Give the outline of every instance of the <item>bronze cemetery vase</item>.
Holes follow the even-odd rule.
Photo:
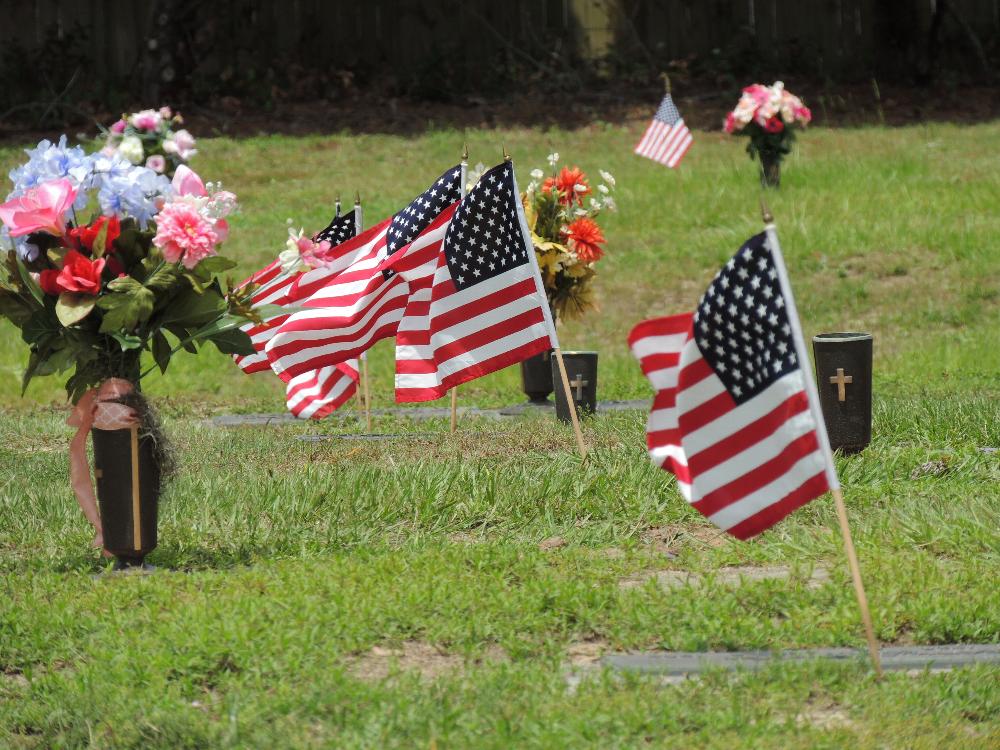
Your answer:
[[[551,364],[552,356],[552,349],[533,356],[520,363],[522,383],[522,390],[532,404],[547,404],[549,395],[553,392],[553,372]]]
[[[140,434],[140,428],[136,427],[112,430],[92,429],[95,476],[105,548],[117,558],[116,568],[141,567],[145,556],[157,546],[158,503],[160,491],[160,469],[154,457],[154,437]]]
[[[597,404],[597,387],[598,353],[590,351],[562,352],[572,396],[579,414],[595,413]],[[551,356],[551,375],[554,386],[557,418],[567,424],[571,423],[569,404],[562,382],[557,359]]]
[[[815,335],[812,341],[816,367],[817,384],[824,420],[832,449],[848,453],[858,453],[870,443],[872,428],[872,374],[873,338],[871,334],[860,332],[837,332]]]

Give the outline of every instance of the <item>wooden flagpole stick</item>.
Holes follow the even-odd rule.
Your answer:
[[[864,587],[837,474],[815,383],[812,374],[800,322],[777,235],[772,213],[761,198],[762,215],[770,249],[774,258],[780,287],[785,303],[796,351],[796,356],[803,375],[810,409],[816,424],[817,439],[825,459],[828,485],[833,495],[852,579],[871,658],[876,675],[880,680],[883,675],[878,644],[876,640],[867,598]]]
[[[569,381],[550,308],[549,307],[530,233],[528,229],[517,185],[516,175],[512,174],[517,202],[517,212],[523,240],[533,272],[537,294],[540,298],[543,317],[557,361],[561,380],[566,396],[577,443],[582,461],[587,459],[587,451],[579,421],[575,400],[572,396],[572,392]],[[502,146],[504,159],[513,169],[510,156]]]
[[[463,148],[462,159],[460,163],[460,198],[464,198],[466,193],[466,186],[468,163],[468,147],[466,142]],[[457,392],[458,386],[454,386],[451,390],[451,413],[450,430],[453,435],[457,430]]]
[[[573,396],[561,350],[557,345],[554,349],[554,353],[557,359],[561,382],[563,387],[570,413],[573,428],[578,446],[582,459],[586,459],[587,455],[586,446],[584,442],[576,406],[576,402]]]
[[[363,383],[364,399],[366,426],[368,432],[371,433],[372,429],[372,423],[369,384],[368,369],[366,352],[363,352],[361,356],[362,379]]]

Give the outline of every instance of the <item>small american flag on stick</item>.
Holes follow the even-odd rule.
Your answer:
[[[424,401],[439,398],[455,386],[514,364],[557,345],[550,336],[551,326],[546,316],[547,304],[532,261],[534,250],[525,235],[519,211],[520,199],[510,161],[488,170],[448,217],[443,213],[438,222],[404,252],[382,264],[410,282],[411,294],[397,337],[396,401]]]
[[[667,92],[645,133],[635,149],[636,154],[646,157],[672,168],[676,167],[692,144],[692,136],[672,99],[671,93]]]
[[[780,256],[775,257],[767,233],[751,237],[715,277],[694,313],[643,321],[630,333],[629,344],[656,392],[647,427],[647,442],[651,461],[674,474],[684,498],[718,527],[743,540],[759,534],[799,507],[829,490],[839,487],[815,393],[798,326]]]

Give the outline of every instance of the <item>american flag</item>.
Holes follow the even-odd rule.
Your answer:
[[[629,344],[656,392],[647,427],[647,442],[651,461],[674,474],[684,498],[715,524],[741,540],[759,534],[801,506],[837,485],[823,424],[810,403],[812,383],[799,334],[795,334],[794,309],[782,289],[787,287],[780,255],[773,252],[767,233],[751,237],[713,280],[695,312],[643,321],[630,333]]]
[[[635,149],[636,154],[646,157],[672,168],[677,166],[691,145],[692,137],[673,101],[671,95],[667,92],[650,124]]]
[[[301,275],[299,272],[288,273],[283,271],[279,260],[275,260],[240,284],[240,288],[251,282],[260,286],[251,297],[255,306],[268,304],[285,306],[289,304],[291,291]],[[249,324],[240,328],[250,336],[256,354],[234,357],[238,366],[249,374],[270,370],[270,364],[264,351],[265,346],[279,325],[287,319],[288,315],[280,314],[266,319],[261,325]],[[324,240],[328,241],[335,247],[355,236],[357,229],[355,210],[334,218],[327,227],[315,235],[313,239],[318,242]]]
[[[349,248],[350,265],[335,274],[324,274],[321,269],[303,274],[292,294],[292,301],[302,300],[303,310],[289,317],[276,331],[265,349],[273,370],[287,382],[301,374],[357,357],[380,339],[394,335],[407,301],[409,290],[404,280],[382,273],[380,263],[415,239],[443,212],[460,198],[462,168],[456,166],[443,174],[404,209],[379,225],[377,233],[370,231],[340,247]]]
[[[321,419],[327,416],[347,402],[355,392],[359,378],[359,363],[357,359],[352,359],[345,362],[311,371],[290,380],[286,385],[286,406],[291,413],[301,419]]]
[[[449,220],[444,216],[405,251],[383,264],[410,282],[413,290],[397,335],[396,401],[424,401],[439,398],[454,386],[514,364],[556,345],[550,337],[551,325],[546,316],[547,302],[541,289],[532,246],[525,232],[512,163],[506,162],[486,172],[456,208]]]

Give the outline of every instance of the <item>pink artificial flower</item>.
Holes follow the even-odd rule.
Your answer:
[[[163,155],[154,154],[147,158],[145,166],[154,171],[161,174],[166,170],[166,161]]]
[[[117,134],[122,134],[124,131],[127,123],[124,119],[120,119],[112,125],[110,129],[112,133]]]
[[[195,146],[195,138],[186,130],[182,129],[175,132],[172,137],[164,141],[163,146],[164,152],[176,154],[182,161],[187,161],[197,153]]]
[[[782,120],[777,116],[772,116],[763,123],[764,130],[769,133],[779,133],[784,130],[785,126]]]
[[[229,231],[229,226],[226,220],[221,218],[214,221],[214,230],[217,236],[217,243],[220,244],[224,243],[228,237]]]
[[[796,119],[803,124],[808,124],[812,120],[811,110],[807,107],[803,106],[796,110],[795,115]]]
[[[159,127],[161,120],[161,116],[159,112],[151,109],[147,109],[133,114],[130,116],[129,120],[134,127],[140,130],[154,131]]]
[[[766,104],[769,100],[772,93],[769,88],[760,84],[753,84],[743,89],[743,93],[750,96],[758,106]]]
[[[220,241],[217,227],[227,233],[228,227],[212,222],[204,217],[192,204],[182,201],[177,201],[166,204],[157,216],[157,232],[152,243],[160,248],[165,259],[171,263],[181,262],[187,270],[193,269],[202,259],[216,254],[216,247]]]
[[[736,128],[735,116],[733,112],[728,113],[725,121],[724,128],[725,132],[730,134],[734,132]]]
[[[191,195],[199,197],[207,197],[207,192],[204,183],[197,173],[185,165],[181,165],[177,168],[172,181],[172,185],[175,191],[180,195]]]
[[[314,242],[309,237],[303,236],[297,240],[299,251],[304,263],[313,268],[325,266],[332,259],[329,255],[332,248],[331,243],[327,240],[322,240],[318,243]]]
[[[23,195],[0,205],[0,219],[8,228],[10,235],[14,237],[27,235],[36,232],[43,232],[57,236],[63,235],[66,228],[64,215],[76,199],[77,189],[68,179],[62,178],[43,183],[26,191]]]
[[[169,106],[162,106],[159,110],[159,114],[162,119],[167,120],[172,119],[172,112]]]

